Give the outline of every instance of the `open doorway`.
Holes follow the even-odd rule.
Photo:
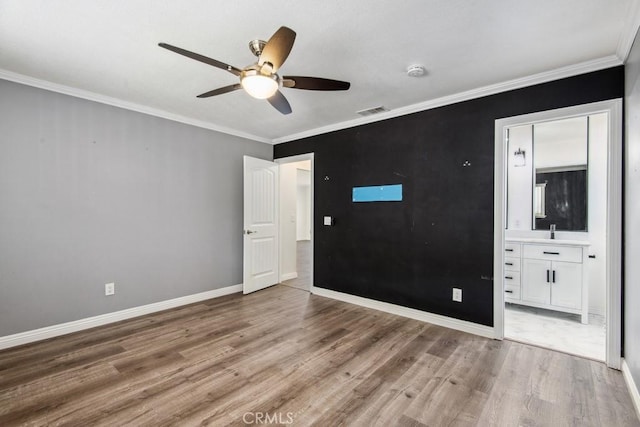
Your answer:
[[[310,292],[312,285],[313,257],[312,229],[313,225],[313,165],[310,155],[279,159],[280,167],[280,257],[281,284]]]
[[[620,101],[616,100],[504,119],[496,121],[496,167],[495,274],[496,334],[498,338],[507,338],[607,362],[610,367],[620,368],[620,234],[621,172],[619,163],[621,143]]]
[[[519,125],[507,128],[508,139],[507,174],[507,220],[505,238],[505,338],[535,344],[601,361],[605,360],[606,335],[605,308],[606,203],[607,113],[594,114]]]

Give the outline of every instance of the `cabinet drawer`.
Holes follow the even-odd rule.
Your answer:
[[[510,299],[520,300],[520,286],[516,286],[507,284],[505,284],[505,298]]]
[[[521,254],[521,246],[523,246],[519,243],[507,242],[505,242],[505,256],[512,257],[517,257],[519,258]]]
[[[513,272],[505,271],[505,276],[504,280],[505,286],[509,285],[516,286],[520,287],[520,273],[518,272]]]
[[[583,250],[579,247],[558,246],[550,245],[533,245],[525,244],[523,247],[523,257],[526,258],[538,259],[554,261],[560,261],[580,263],[583,261],[582,254]]]
[[[521,270],[520,262],[520,258],[509,257],[505,257],[505,271],[513,271],[517,272]]]

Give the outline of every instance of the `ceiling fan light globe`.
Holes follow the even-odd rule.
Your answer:
[[[247,75],[242,78],[241,85],[246,92],[253,97],[259,99],[265,99],[269,98],[275,94],[279,87],[278,80],[268,76],[257,74],[259,75]]]

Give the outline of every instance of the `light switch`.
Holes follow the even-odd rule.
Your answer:
[[[330,216],[324,216],[324,222],[323,222],[325,226],[331,226],[332,224],[332,217]]]

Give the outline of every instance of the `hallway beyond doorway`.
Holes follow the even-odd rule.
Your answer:
[[[311,279],[311,267],[312,265],[311,260],[312,246],[310,240],[301,240],[297,242],[297,278],[284,281],[281,283],[284,285],[303,290],[310,291]]]

